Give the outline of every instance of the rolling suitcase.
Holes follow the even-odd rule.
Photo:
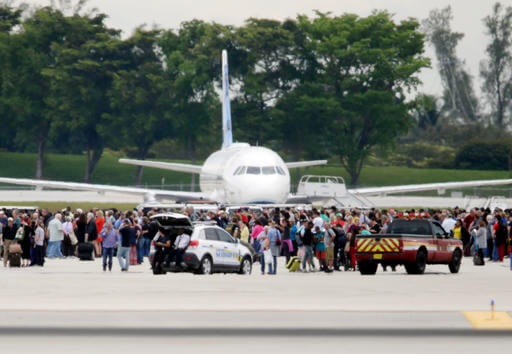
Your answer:
[[[8,259],[9,261],[9,266],[12,267],[20,267],[21,265],[21,253],[9,253]]]
[[[93,254],[94,250],[93,244],[89,243],[79,243],[77,247],[77,255],[80,261],[90,260],[90,261],[94,260]]]

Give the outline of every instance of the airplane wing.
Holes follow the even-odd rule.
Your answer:
[[[182,172],[199,174],[201,172],[202,166],[196,165],[177,163],[173,163],[154,161],[128,159],[123,158],[118,160],[121,163],[135,165],[140,166],[151,167]]]
[[[370,196],[373,195],[383,195],[407,192],[424,191],[437,190],[439,194],[443,194],[448,189],[482,186],[488,186],[512,184],[512,179],[499,179],[497,180],[476,180],[472,181],[450,182],[416,184],[395,186],[375,187],[348,189],[348,192],[358,195]]]
[[[310,166],[323,165],[327,164],[327,160],[314,160],[312,161],[306,161],[292,162],[288,162],[284,164],[290,169],[293,168],[305,167]]]
[[[144,199],[151,200],[158,196],[179,199],[209,199],[204,193],[198,192],[175,191],[154,189],[108,185],[94,184],[81,183],[57,181],[51,181],[31,179],[11,178],[6,178],[0,177],[0,183],[34,186],[39,188],[60,189],[105,192],[115,192],[131,194],[144,196]]]

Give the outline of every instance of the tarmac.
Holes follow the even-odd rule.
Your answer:
[[[424,343],[419,353],[434,351],[452,353],[467,346],[465,353],[471,352],[481,344],[488,342],[487,350],[500,349],[499,343],[512,343],[512,284],[507,277],[512,275],[508,261],[503,263],[488,262],[484,267],[475,267],[469,258],[465,258],[459,274],[451,274],[445,265],[428,265],[424,275],[408,275],[402,266],[395,272],[378,270],[376,276],[361,276],[359,272],[309,273],[289,273],[284,266],[284,258],[280,257],[277,275],[261,275],[258,262],[249,276],[234,274],[197,275],[186,273],[171,273],[154,276],[146,263],[130,267],[129,272],[121,272],[116,259],[112,272],[102,272],[101,260],[81,261],[72,257],[67,259],[48,259],[43,267],[14,268],[0,267],[0,288],[2,292],[0,334],[3,352],[84,353],[99,347],[116,352],[132,353],[149,350],[160,350],[170,345],[183,350],[219,353],[247,351],[247,344],[252,342],[252,349],[283,353],[305,353],[315,349],[336,350],[339,346],[346,348],[352,347],[360,352],[406,352],[404,346],[396,347],[397,343]],[[73,345],[91,339],[86,347]],[[383,350],[379,343],[388,342],[390,346]],[[279,347],[284,342],[288,343],[286,348]],[[47,343],[48,347],[40,347],[40,343]],[[492,313],[491,300],[495,305]]]
[[[10,190],[6,190],[0,189],[0,200],[14,202],[27,202],[43,204],[45,201],[68,202],[128,203],[133,203],[134,207],[139,204],[144,202],[143,196],[112,192],[67,191],[57,190],[28,190],[24,189]],[[463,208],[487,206],[485,205],[491,201],[484,198],[475,198],[453,197],[443,196],[433,197],[402,195],[394,196],[375,196],[365,198],[370,206],[379,207],[412,208],[452,208],[456,206]],[[499,198],[497,203],[499,207],[504,208],[512,206],[512,199],[508,198]]]
[[[402,266],[395,272],[378,270],[376,276],[361,276],[359,272],[309,273],[289,273],[284,266],[284,258],[279,258],[278,275],[261,275],[258,262],[249,276],[234,274],[197,275],[182,273],[154,276],[147,262],[130,268],[129,272],[121,272],[116,259],[112,272],[103,272],[100,258],[87,262],[72,257],[67,259],[48,259],[43,267],[13,268],[0,266],[0,287],[3,300],[0,304],[0,333],[1,353],[128,353],[180,351],[214,353],[310,353],[314,351],[334,351],[364,353],[459,353],[497,353],[512,345],[512,286],[509,260],[503,263],[487,262],[484,267],[474,267],[470,258],[465,258],[459,274],[451,274],[445,265],[428,265],[424,275],[408,275]],[[0,191],[0,200],[20,201],[55,200],[108,202],[117,201],[140,203],[140,197],[110,193],[46,191]]]

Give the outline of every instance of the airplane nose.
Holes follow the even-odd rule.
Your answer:
[[[230,189],[230,199],[232,203],[254,203],[258,202],[263,203],[283,203],[289,194],[290,186],[289,178],[287,176],[265,175],[260,175],[245,179],[243,183],[237,183],[232,185]]]

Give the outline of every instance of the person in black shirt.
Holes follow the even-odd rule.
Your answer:
[[[314,236],[312,232],[313,222],[309,221],[300,236],[303,242],[305,255],[302,261],[302,268],[303,272],[306,272],[306,264],[310,265],[309,271],[314,271],[315,267],[313,259],[314,254],[313,253],[313,248]]]
[[[129,260],[130,248],[131,244],[132,234],[134,234],[134,230],[132,231],[133,227],[129,218],[125,218],[119,229],[120,242],[119,242],[117,255],[120,266],[122,271],[128,271],[129,265],[130,264]]]
[[[158,237],[154,243],[155,247],[155,254],[153,260],[152,268],[154,274],[160,274],[161,270],[161,266],[162,264],[168,256],[172,245],[170,237],[165,233],[159,230]]]

